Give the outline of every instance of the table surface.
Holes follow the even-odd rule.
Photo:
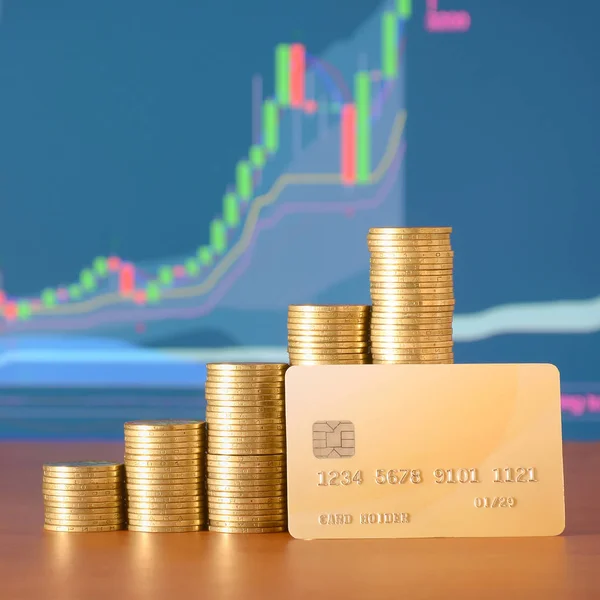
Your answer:
[[[349,600],[462,598],[559,599],[600,598],[600,444],[565,444],[565,464],[567,528],[563,536],[551,538],[372,540],[352,541],[299,541],[286,534],[252,535],[232,535],[203,532],[194,534],[144,534],[129,532],[85,534],[59,534],[42,531],[41,464],[46,461],[93,459],[122,460],[123,448],[118,444],[71,443],[67,444],[0,443],[0,599],[5,600],[74,600],[192,598],[233,600],[272,599]]]

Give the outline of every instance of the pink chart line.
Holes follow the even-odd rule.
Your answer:
[[[228,290],[251,265],[252,254],[259,236],[261,232],[272,228],[287,216],[295,214],[311,214],[344,213],[349,210],[364,211],[373,210],[382,204],[393,186],[406,151],[406,143],[402,143],[381,186],[373,197],[346,203],[328,202],[314,202],[310,203],[292,202],[283,205],[272,215],[259,221],[246,251],[236,266],[216,287],[203,304],[193,307],[169,308],[155,308],[141,307],[67,319],[58,318],[42,322],[30,321],[17,324],[9,328],[5,326],[0,331],[18,332],[34,330],[52,330],[69,331],[82,330],[103,325],[125,322],[139,322],[170,319],[188,319],[204,316],[213,310]]]

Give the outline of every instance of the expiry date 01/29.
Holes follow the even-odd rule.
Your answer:
[[[517,502],[514,497],[478,497],[474,498],[474,508],[511,508],[515,507]]]
[[[538,483],[537,469],[533,467],[504,467],[491,469],[491,473],[487,473],[489,478],[479,476],[483,474],[476,468],[439,468],[432,471],[431,478],[421,469],[376,469],[373,474],[372,481],[378,485],[387,485],[418,484],[429,481],[438,484],[466,484],[481,483],[487,479],[499,484],[528,483]],[[342,486],[361,485],[366,480],[362,470],[346,470],[342,471],[318,471],[317,486]]]

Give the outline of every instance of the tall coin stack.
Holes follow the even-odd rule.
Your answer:
[[[370,253],[370,286],[372,301],[371,332],[371,352],[374,363],[433,363],[444,364],[453,363],[452,321],[455,302],[453,287],[453,254],[450,241],[451,227],[433,228],[372,228],[368,234],[368,245]]]
[[[155,421],[137,421],[125,423],[125,463],[128,504],[128,527],[130,531],[147,532],[192,532],[201,530],[206,524],[205,474],[206,429],[204,421],[188,420],[159,420]]]
[[[50,463],[43,465],[43,489],[45,520],[43,529],[64,532],[103,532],[124,529],[126,520],[124,505],[124,472],[123,465],[118,463],[97,461],[88,462]]]
[[[370,306],[361,305],[290,305],[288,309],[288,351],[291,365],[345,364],[366,364],[370,362],[369,345]]]
[[[207,473],[209,531],[232,533],[270,533],[286,531],[287,523],[284,396],[286,364],[208,364],[206,388],[208,439]]]

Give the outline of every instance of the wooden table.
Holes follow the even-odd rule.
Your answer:
[[[103,600],[170,599],[301,600],[458,599],[600,599],[600,444],[566,444],[565,449],[567,504],[567,532],[558,538],[325,541],[302,542],[284,534],[260,535],[226,535],[213,533],[152,535],[123,532],[94,534],[56,534],[42,531],[41,463],[49,460],[121,459],[124,448],[117,444],[50,444],[0,443],[0,599],[5,600]]]

